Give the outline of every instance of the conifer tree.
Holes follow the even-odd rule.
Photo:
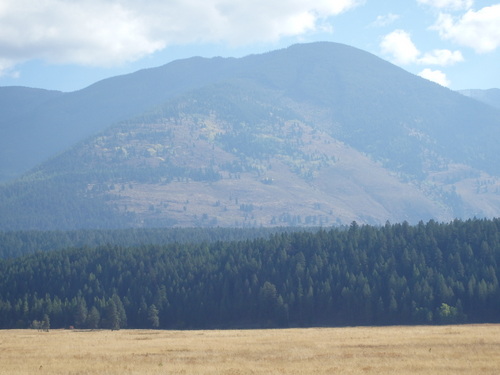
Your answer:
[[[154,304],[152,304],[148,309],[148,320],[151,325],[152,328],[158,328],[160,323],[159,320],[159,312],[158,310]]]
[[[79,298],[76,306],[75,317],[75,326],[79,328],[83,328],[85,326],[87,319],[88,312],[86,303],[84,299],[83,298]]]
[[[100,314],[96,307],[94,305],[90,310],[87,316],[86,326],[91,329],[96,329],[99,327],[100,319]]]
[[[109,299],[107,304],[106,311],[106,320],[108,328],[112,330],[119,330],[120,328],[120,317],[115,303],[113,299]]]
[[[50,320],[48,315],[46,314],[45,314],[42,321],[41,327],[44,331],[48,332],[50,328]]]

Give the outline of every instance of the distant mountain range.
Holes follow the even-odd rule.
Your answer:
[[[0,229],[58,229],[175,226],[267,226],[347,224],[354,220],[360,223],[381,224],[388,221],[451,220],[457,217],[491,217],[500,215],[500,110],[487,100],[477,101],[411,74],[371,54],[352,47],[333,43],[312,43],[243,58],[194,58],[176,61],[165,66],[105,80],[78,92],[64,93],[16,87],[0,87],[0,172],[5,183],[0,188]]]
[[[459,92],[462,94],[495,107],[500,109],[500,89],[494,88],[493,89],[483,90],[478,89],[460,90]]]

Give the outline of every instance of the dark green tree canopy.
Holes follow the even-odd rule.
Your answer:
[[[43,322],[48,318],[52,328],[73,326],[91,328],[208,328],[334,325],[427,324],[469,322],[500,322],[499,264],[500,260],[500,220],[473,219],[448,223],[390,224],[381,227],[353,224],[348,228],[276,234],[266,239],[132,246],[111,245],[43,252],[0,261],[0,328],[32,327],[34,321]]]

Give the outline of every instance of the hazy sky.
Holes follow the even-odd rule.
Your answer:
[[[70,91],[83,88],[103,78],[165,64],[173,60],[194,56],[242,56],[253,53],[261,53],[299,43],[323,40],[349,44],[377,55],[413,73],[426,77],[452,89],[481,88],[500,88],[500,2],[473,0],[200,0],[0,0],[0,86],[18,85]]]

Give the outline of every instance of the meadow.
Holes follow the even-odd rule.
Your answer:
[[[500,325],[458,325],[454,326],[408,326],[249,330],[214,330],[196,331],[130,330],[108,331],[52,330],[46,333],[33,330],[0,330],[0,371],[1,375],[16,374],[198,374],[415,374],[500,374]]]

